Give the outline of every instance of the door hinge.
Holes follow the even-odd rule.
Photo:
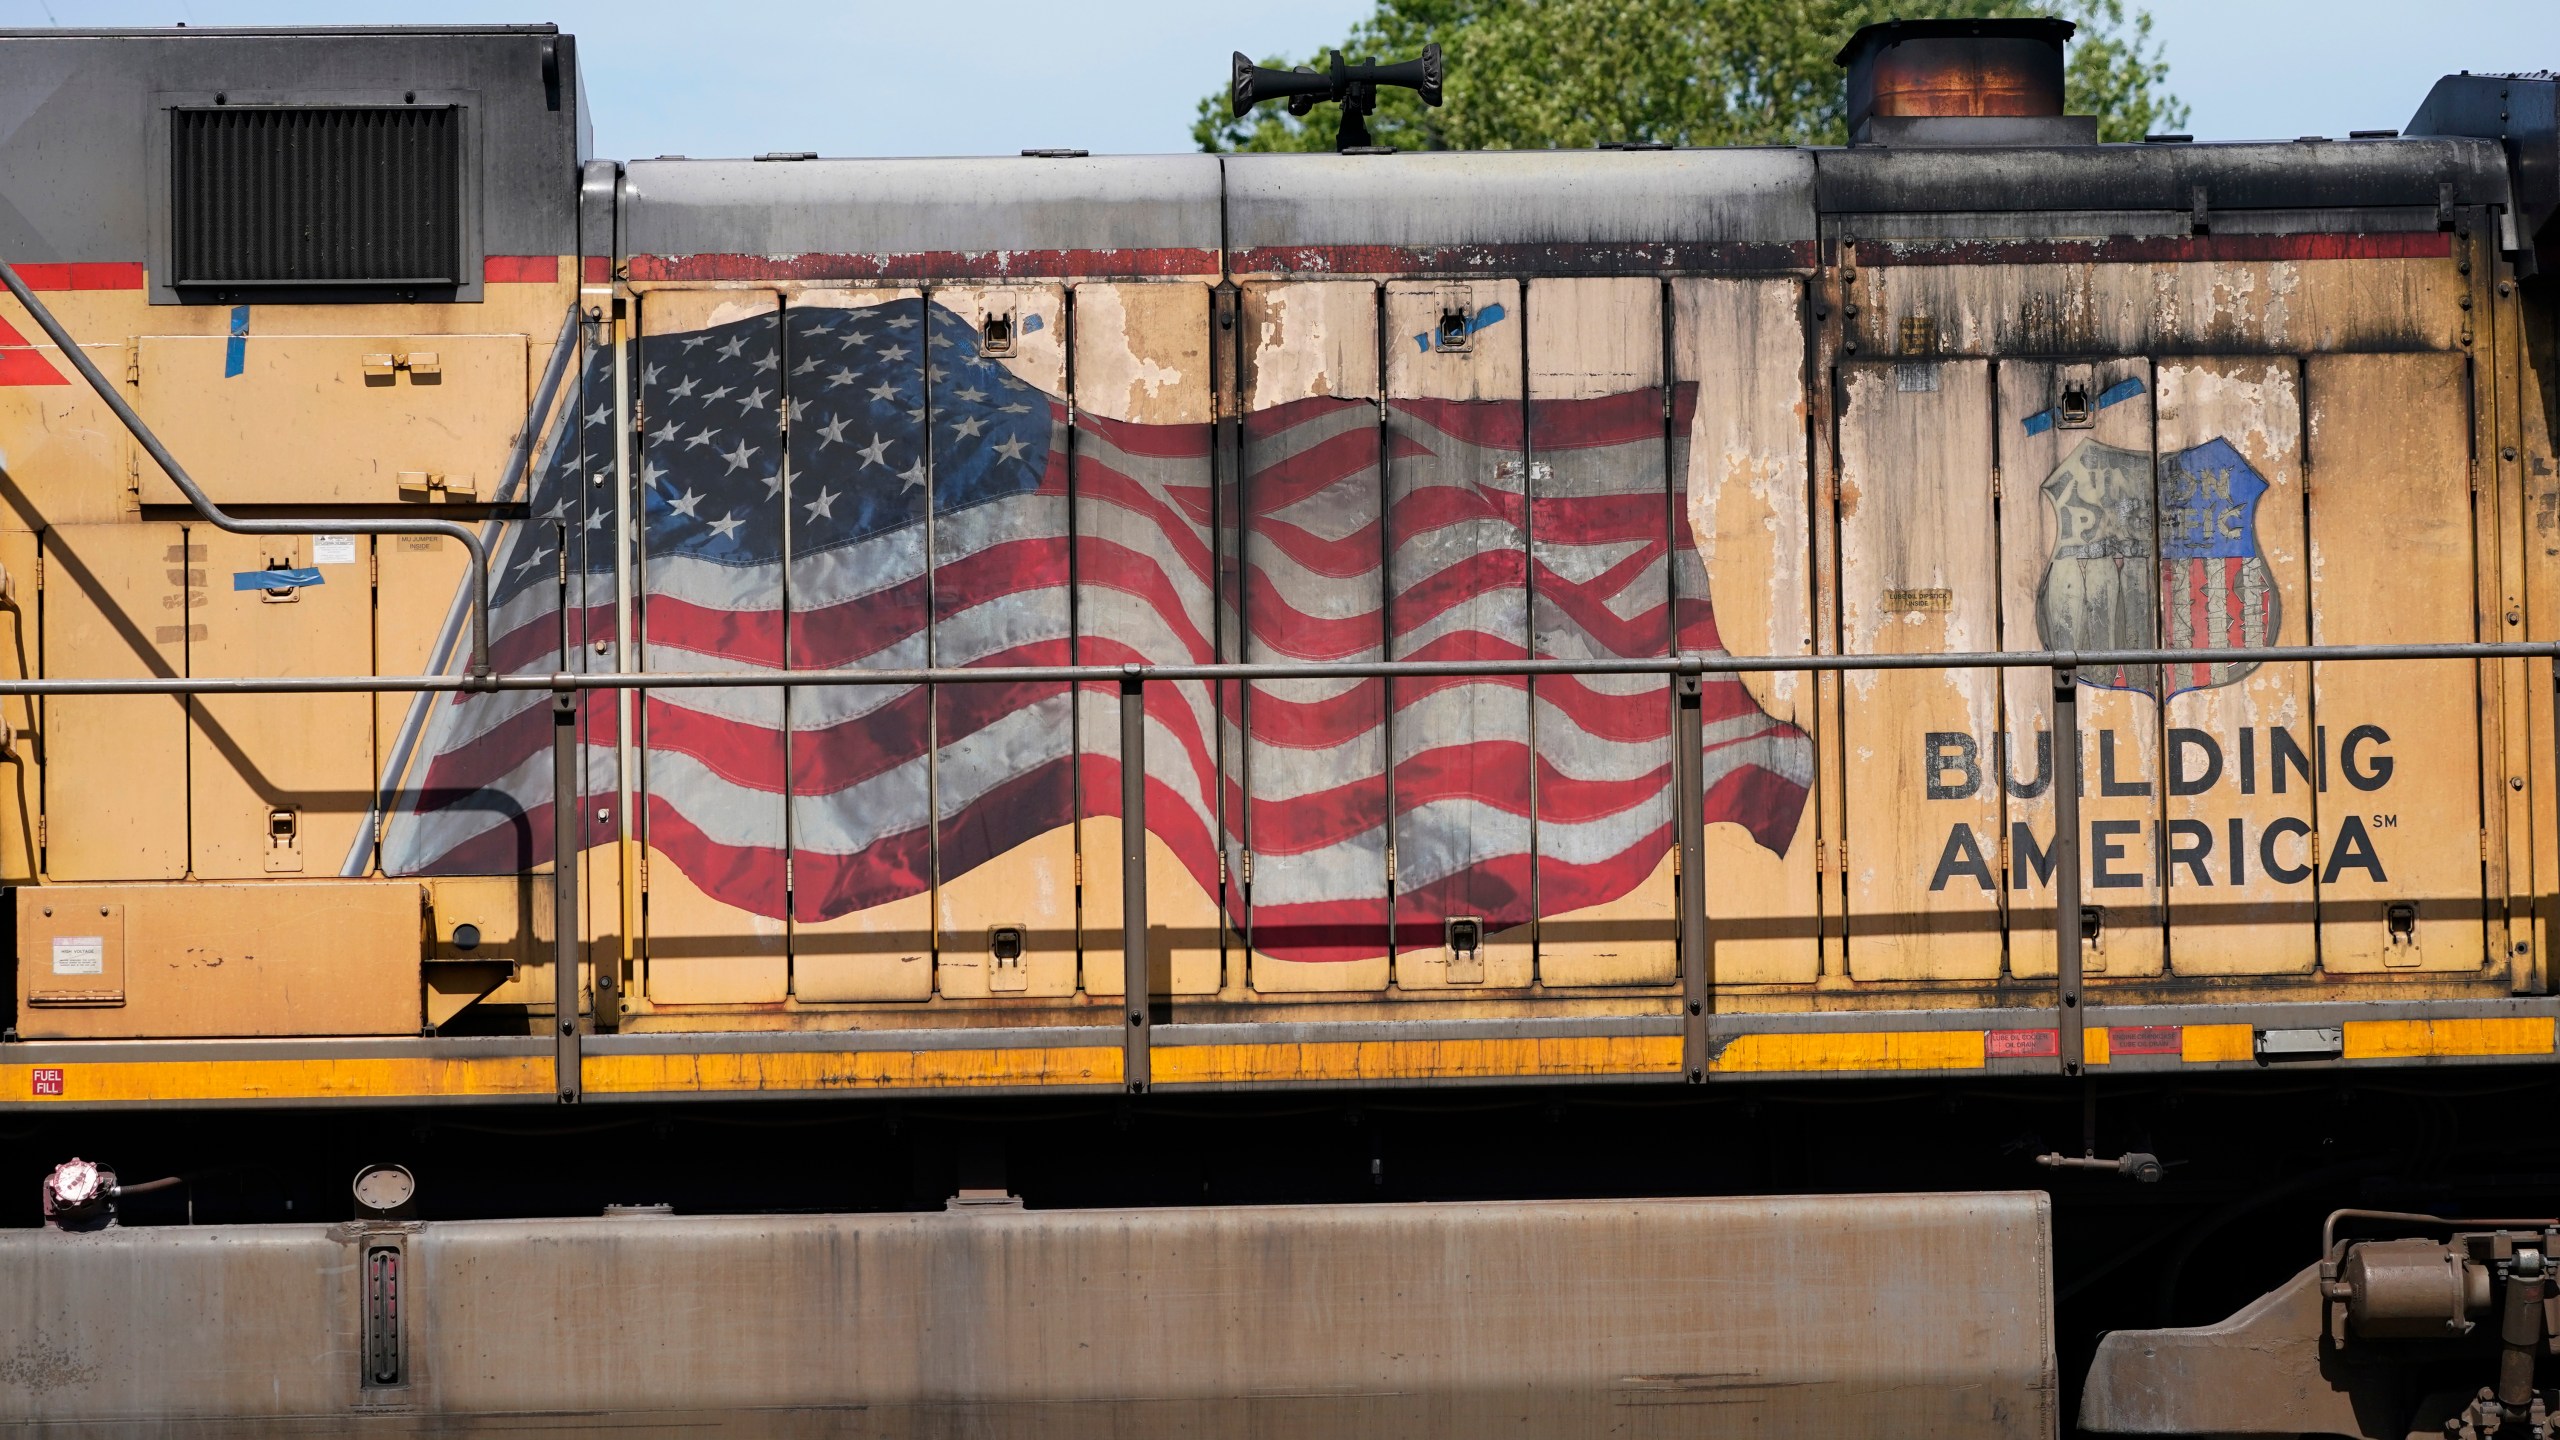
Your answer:
[[[1080,850],[1073,854],[1072,861],[1073,884],[1080,888],[1084,882],[1084,857]]]
[[[1253,884],[1254,874],[1254,853],[1249,848],[1240,852],[1241,880],[1248,885]]]
[[[38,816],[35,823],[35,833],[37,845],[42,848],[49,844],[49,817]]]
[[[2479,858],[2484,861],[2491,858],[2490,843],[2490,838],[2487,831],[2481,830],[2478,837],[2479,849]]]
[[[1385,853],[1386,865],[1386,879],[1391,886],[1396,882],[1396,849],[1392,845],[1387,848]]]
[[[2001,468],[1996,465],[1991,468],[1990,476],[1991,488],[1991,496],[1996,502],[2003,497],[2003,481]]]

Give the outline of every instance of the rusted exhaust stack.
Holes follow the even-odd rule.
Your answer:
[[[2064,116],[2064,46],[2077,27],[2071,22],[2051,19],[1999,19],[1991,20],[1896,20],[1859,29],[1835,59],[1847,69],[1847,120],[1852,144],[2052,144],[2095,143],[2095,117]]]

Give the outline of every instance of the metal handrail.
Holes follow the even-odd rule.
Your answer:
[[[2528,659],[2560,659],[2560,642],[2432,643],[2188,649],[2059,650],[1777,657],[1690,653],[1659,658],[1281,663],[1213,663],[911,668],[848,668],[761,672],[711,671],[528,673],[482,676],[182,677],[0,679],[0,695],[189,695],[200,694],[808,688],[869,685],[1064,683],[1116,684],[1131,677],[1146,681],[1240,681],[1357,678],[1453,678],[1558,675],[1694,675],[1971,669],[2080,669],[2195,663]]]
[[[1113,685],[1117,690],[1120,745],[1124,1083],[1135,1092],[1150,1087],[1154,1014],[1148,928],[1145,692],[1148,682],[1569,675],[1663,675],[1672,681],[1683,1079],[1703,1084],[1713,1061],[1708,1012],[1713,999],[1713,940],[1706,923],[1702,681],[1706,675],[1970,669],[2047,669],[2053,686],[2051,727],[2058,751],[2080,754],[2079,670],[2187,663],[2560,659],[2560,642],[2471,642],[2192,649],[2061,650],[1776,657],[1688,654],[1640,659],[1212,664],[824,670],[773,672],[554,673],[472,677],[396,676],[0,680],[0,695],[85,695],[497,691],[549,693],[552,716],[554,928],[554,1092],[564,1104],[582,1098],[583,1040],[589,1030],[617,1028],[621,977],[597,973],[592,1012],[582,1015],[582,948],[576,896],[581,855],[578,692],[876,685],[1045,683]],[[2054,766],[2055,1065],[2061,1075],[2080,1076],[2085,1069],[2078,764]]]
[[[429,534],[453,537],[464,545],[472,560],[471,616],[472,630],[470,674],[475,677],[488,674],[488,556],[478,536],[462,524],[444,520],[250,519],[234,516],[218,507],[171,454],[120,393],[86,355],[80,344],[28,287],[12,265],[0,259],[0,279],[164,473],[178,486],[196,512],[219,529],[240,534]]]

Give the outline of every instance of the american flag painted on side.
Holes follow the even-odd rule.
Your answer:
[[[974,323],[912,294],[871,304],[789,304],[642,341],[642,664],[660,671],[1210,661],[1222,615],[1247,660],[1649,655],[1717,643],[1684,506],[1663,491],[1661,392],[1533,406],[1538,465],[1524,468],[1518,403],[1396,402],[1383,429],[1370,402],[1307,400],[1248,416],[1236,514],[1242,565],[1219,595],[1208,428],[1079,417],[982,347]],[[1540,682],[1534,715],[1522,680],[1272,682],[1222,706],[1205,683],[1149,686],[1148,825],[1212,897],[1221,894],[1219,836],[1255,851],[1250,913],[1258,949],[1292,959],[1353,959],[1388,947],[1386,844],[1394,834],[1400,891],[1434,913],[1482,914],[1494,929],[1529,918],[1532,853],[1548,914],[1624,896],[1653,872],[1670,845],[1670,690],[1647,678]],[[1116,703],[1106,686],[1077,698],[1057,684],[652,692],[645,701],[643,834],[705,894],[755,915],[818,922],[918,893],[1075,819],[1117,813]],[[384,868],[396,874],[509,873],[548,853],[551,769],[546,696],[439,697],[385,837]],[[610,455],[606,375],[590,363],[579,408],[552,437],[523,522],[499,544],[492,658],[508,673],[549,673],[561,665],[560,546],[570,545],[569,625],[579,664],[605,667],[587,640],[611,634]],[[1760,712],[1737,682],[1707,682],[1709,821],[1739,821],[1771,849],[1786,849],[1804,805],[1811,746]],[[612,840],[613,700],[586,702],[589,844]],[[1244,885],[1227,885],[1229,912],[1245,922]]]

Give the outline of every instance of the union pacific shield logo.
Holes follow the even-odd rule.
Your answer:
[[[2236,648],[2274,645],[2280,628],[2279,598],[2255,531],[2256,505],[2269,486],[2226,439],[2218,438],[2162,458],[2160,477],[2161,563],[2166,645],[2173,648]],[[2169,693],[2222,686],[2243,678],[2257,667],[2254,662],[2169,666]]]
[[[2151,455],[2087,440],[2056,466],[2042,488],[2058,519],[2057,542],[2039,593],[2039,620],[2045,645],[2056,649],[2221,648],[2270,644],[2278,629],[2278,599],[2255,532],[2255,506],[2268,485],[2227,441],[2219,438],[2161,458],[2155,488]],[[2165,694],[2226,685],[2252,672],[2254,662],[2168,666]],[[2164,678],[2157,667],[2083,669],[2083,683],[2162,696]]]
[[[2050,474],[2042,488],[2058,519],[2057,541],[2039,593],[2039,619],[2046,648],[2084,650],[2155,648],[2159,631],[2159,575],[2151,455],[2090,440],[2073,450]],[[2083,683],[2159,694],[2155,667],[2117,667],[2110,670],[2082,669]]]

